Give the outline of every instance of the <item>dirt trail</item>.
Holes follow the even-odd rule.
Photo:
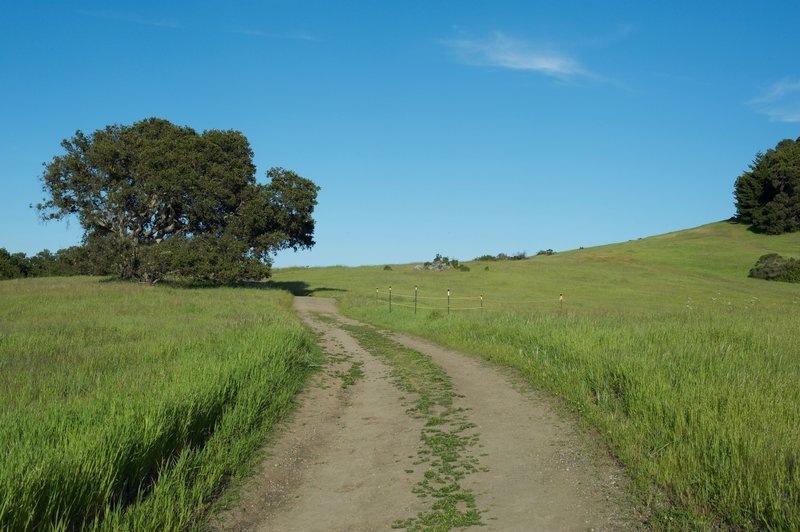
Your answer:
[[[391,334],[391,338],[401,344],[428,355],[449,374],[457,391],[464,397],[460,401],[470,409],[470,419],[478,426],[483,454],[480,462],[488,468],[488,472],[470,476],[465,481],[496,521],[487,521],[488,529],[529,531],[578,530],[611,530],[636,528],[633,509],[623,507],[623,471],[570,422],[555,413],[553,402],[527,388],[524,384],[482,361],[409,335]]]
[[[389,530],[394,522],[429,510],[431,502],[417,496],[413,490],[419,479],[420,434],[425,421],[408,414],[408,398],[392,384],[391,367],[363,349],[340,324],[358,324],[339,315],[332,299],[297,297],[294,305],[301,316],[321,337],[321,344],[329,360],[325,371],[299,398],[300,406],[281,431],[257,475],[243,485],[237,507],[221,514],[213,526],[219,530],[330,531],[337,530]],[[554,413],[551,401],[530,391],[510,377],[476,359],[407,335],[384,333],[398,343],[426,355],[449,375],[456,395],[452,406],[462,409],[474,425],[478,443],[475,454],[480,467],[459,482],[474,495],[486,530],[616,530],[642,527],[636,511],[625,500],[622,471],[575,426]]]

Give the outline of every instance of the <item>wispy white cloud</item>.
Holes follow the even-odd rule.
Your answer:
[[[468,65],[496,67],[514,70],[531,71],[562,80],[574,79],[581,77],[595,77],[578,60],[562,52],[551,47],[543,47],[535,46],[526,41],[513,38],[499,32],[486,39],[469,39],[465,38],[449,40],[443,42],[454,54],[458,61]]]
[[[763,112],[769,117],[771,121],[791,123],[800,123],[800,106],[796,106],[793,108],[779,108],[769,109]]]
[[[800,123],[800,80],[784,80],[775,83],[770,87],[763,94],[752,99],[749,103],[760,112],[766,115],[773,121],[793,123]]]
[[[125,14],[109,11],[91,11],[81,10],[80,14],[91,17],[124,22],[154,27],[169,28],[176,29],[183,26],[178,22],[160,19],[153,19],[130,14]]]
[[[791,81],[785,80],[773,84],[766,93],[752,100],[753,103],[772,103],[794,93],[800,93],[800,81]]]

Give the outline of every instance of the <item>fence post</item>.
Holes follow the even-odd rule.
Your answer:
[[[392,311],[392,288],[390,284],[388,291],[389,289],[389,313],[393,312]]]
[[[448,316],[450,313],[450,290],[448,287],[447,294],[447,304]]]
[[[379,289],[380,288],[376,287],[376,295],[375,299],[377,303],[379,300]]]
[[[483,314],[484,306],[484,299],[482,293],[480,296],[480,306],[481,314]]]
[[[415,284],[414,291],[414,313],[416,316],[417,312],[417,294],[418,288]]]
[[[564,299],[563,294],[562,292],[560,295],[559,302],[560,300],[560,311],[564,312],[563,311],[563,303]]]

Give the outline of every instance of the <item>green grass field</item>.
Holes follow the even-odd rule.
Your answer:
[[[1,530],[62,529],[182,530],[200,524],[210,502],[232,477],[245,471],[273,422],[288,410],[295,392],[319,357],[313,336],[294,317],[287,292],[252,289],[189,289],[106,282],[86,277],[0,281],[0,522]]]
[[[771,252],[800,257],[800,234],[766,236],[753,234],[740,225],[721,222],[689,230],[629,242],[516,261],[468,263],[471,272],[418,272],[410,265],[345,268],[291,268],[275,272],[274,285],[300,293],[338,298],[346,314],[381,326],[408,331],[518,369],[533,385],[560,397],[603,437],[615,455],[628,467],[640,494],[653,512],[653,525],[659,528],[721,527],[777,530],[800,529],[800,285],[753,280],[746,276],[760,255]],[[387,289],[392,285],[394,307],[388,312]],[[418,312],[414,315],[414,285],[419,287]],[[451,312],[447,312],[446,289],[451,289]],[[484,295],[484,310],[460,310],[480,306],[480,296]]]

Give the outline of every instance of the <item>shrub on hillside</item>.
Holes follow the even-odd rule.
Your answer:
[[[527,258],[527,254],[524,250],[515,254],[511,255],[504,253],[500,253],[495,256],[486,254],[478,257],[473,260],[478,261],[494,261],[517,260],[523,260]]]
[[[755,265],[750,271],[749,276],[755,278],[778,281],[791,282],[800,282],[800,261],[793,258],[785,258],[776,253],[772,253],[761,256]]]

